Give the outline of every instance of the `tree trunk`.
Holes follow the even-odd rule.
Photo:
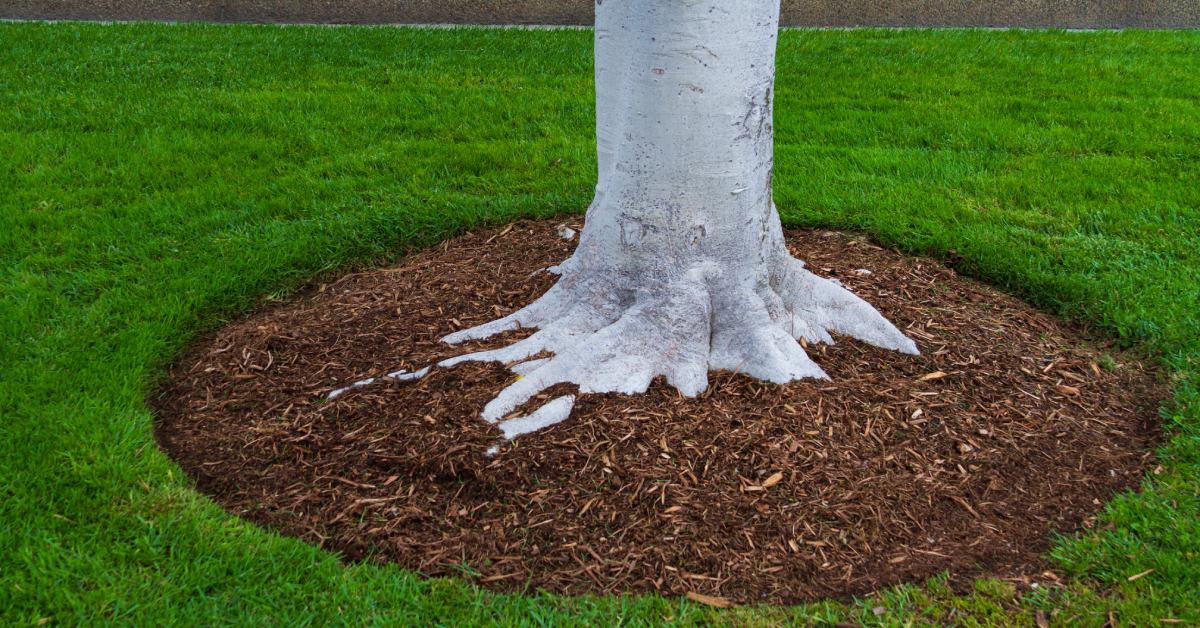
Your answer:
[[[503,319],[447,336],[446,342],[456,343],[522,327],[537,327],[539,332],[508,347],[447,360],[447,366],[466,360],[499,360],[525,375],[484,408],[483,418],[495,422],[549,386],[568,381],[584,392],[642,393],[660,375],[688,397],[704,391],[709,370],[735,371],[777,383],[826,376],[796,341],[833,343],[830,332],[854,337],[885,348],[916,354],[916,345],[869,305],[835,283],[813,275],[788,253],[772,195],[773,143],[772,113],[779,0],[597,0],[595,40],[598,186],[575,254],[554,270],[562,276],[556,285],[533,304]]]

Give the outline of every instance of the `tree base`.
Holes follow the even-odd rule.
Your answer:
[[[829,379],[825,372],[808,355],[800,343],[834,343],[833,334],[849,336],[879,347],[917,355],[917,346],[873,307],[833,281],[817,276],[784,251],[776,255],[763,281],[756,284],[731,278],[714,263],[698,263],[672,281],[643,284],[628,297],[628,279],[623,273],[582,268],[579,254],[554,271],[564,274],[560,282],[534,303],[506,317],[446,336],[443,340],[452,345],[522,328],[538,328],[535,334],[503,348],[467,354],[442,361],[438,366],[447,367],[469,361],[494,361],[503,363],[522,376],[483,408],[482,417],[491,424],[502,420],[546,388],[565,383],[576,384],[582,393],[642,394],[659,375],[686,397],[695,397],[708,387],[708,371],[730,371],[781,384],[802,379]]]

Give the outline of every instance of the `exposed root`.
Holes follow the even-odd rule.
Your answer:
[[[335,399],[343,394],[352,390],[368,386],[374,383],[379,379],[383,379],[402,382],[418,380],[426,376],[430,371],[432,367],[428,366],[414,372],[410,372],[406,370],[402,370],[390,373],[380,378],[369,378],[355,382],[345,387],[333,390],[325,397],[329,400]]]
[[[482,412],[483,419],[493,422],[505,416],[545,389],[560,383],[575,383],[584,393],[613,392],[632,394],[644,392],[656,376],[663,375],[686,395],[695,396],[707,386],[707,361],[710,314],[710,304],[704,283],[694,277],[681,280],[678,286],[665,292],[645,288],[638,292],[632,304],[622,311],[618,300],[609,291],[596,301],[578,300],[562,319],[548,323],[538,332],[526,339],[504,348],[456,357],[442,362],[443,367],[467,361],[493,361],[516,362],[543,352],[554,353],[552,357],[518,365],[523,377],[501,392]]]
[[[485,453],[488,457],[495,456],[500,450],[502,444],[519,436],[537,431],[561,422],[567,419],[574,407],[576,399],[575,395],[567,395],[556,398],[545,404],[529,415],[516,417],[500,422],[497,426],[503,434],[503,439],[488,449]]]
[[[785,319],[776,322],[792,326],[795,339],[803,337],[810,342],[833,343],[829,332],[854,338],[879,347],[911,355],[920,354],[915,344],[872,306],[833,281],[819,277],[807,270],[802,261],[785,255],[770,282],[786,306]]]
[[[363,380],[357,381],[347,386],[333,390],[327,395],[327,399],[330,400],[334,399],[351,390],[371,385],[376,381],[376,378],[368,378]]]
[[[498,424],[506,440],[510,440],[524,434],[530,433],[561,422],[568,418],[575,403],[575,395],[557,397],[529,415],[510,419]]]
[[[644,393],[656,377],[662,376],[684,396],[696,396],[707,388],[709,370],[734,371],[779,384],[806,378],[827,379],[827,375],[807,354],[797,340],[833,344],[833,334],[844,335],[884,348],[917,355],[917,345],[868,304],[835,282],[811,274],[799,260],[781,254],[768,277],[753,283],[739,277],[728,277],[709,265],[699,265],[671,282],[639,286],[635,291],[624,287],[615,272],[594,272],[580,281],[578,269],[565,262],[563,279],[533,304],[502,319],[448,335],[443,341],[453,344],[480,339],[524,327],[539,328],[532,336],[503,348],[458,356],[439,363],[443,368],[469,361],[496,361],[505,363],[521,377],[498,394],[482,411],[482,418],[495,424],[543,391],[562,382],[576,384],[582,393]],[[566,404],[561,397],[521,421],[553,409],[555,417]]]

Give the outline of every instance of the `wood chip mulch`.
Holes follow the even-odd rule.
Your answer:
[[[410,257],[397,267],[352,274],[259,312],[201,340],[177,363],[155,401],[159,442],[216,502],[242,517],[358,559],[395,562],[424,574],[461,576],[493,588],[577,593],[658,592],[719,601],[787,603],[866,592],[948,571],[955,586],[985,574],[1018,580],[1043,573],[1051,534],[1090,527],[1103,501],[1140,482],[1158,438],[1157,410],[1166,390],[1149,368],[1005,294],[963,278],[936,261],[906,257],[844,234],[822,231],[790,232],[792,251],[820,275],[837,278],[912,335],[924,353],[916,359],[847,340],[809,351],[833,379],[778,386],[731,374],[713,374],[707,394],[686,400],[660,381],[642,396],[584,396],[567,422],[505,445],[497,457],[484,456],[500,433],[477,418],[480,410],[513,376],[500,365],[463,365],[410,383],[382,382],[325,401],[331,389],[403,368],[414,370],[463,351],[437,342],[450,331],[489,320],[530,302],[552,284],[554,276],[535,272],[568,256],[574,243],[555,236],[555,222],[530,222],[464,236]]]

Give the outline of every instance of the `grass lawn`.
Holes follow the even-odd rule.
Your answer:
[[[154,444],[146,398],[188,340],[267,299],[277,299],[319,274],[390,259],[481,224],[582,211],[590,199],[594,170],[590,32],[570,31],[0,23],[0,623],[170,623],[483,622],[528,623],[744,620],[1030,622],[1043,611],[1055,622],[1154,624],[1164,617],[1200,621],[1200,60],[1200,32],[792,31],[781,37],[777,104],[777,201],[787,224],[857,229],[906,252],[962,258],[961,269],[1139,348],[1168,366],[1175,396],[1161,414],[1170,438],[1140,493],[1116,497],[1094,532],[1057,540],[1051,557],[1071,577],[1067,588],[1016,597],[1005,583],[981,580],[972,596],[954,597],[937,580],[863,599],[785,609],[751,608],[723,611],[648,595],[609,599],[491,594],[455,580],[427,580],[388,566],[343,565],[335,555],[245,524],[202,498]]]

